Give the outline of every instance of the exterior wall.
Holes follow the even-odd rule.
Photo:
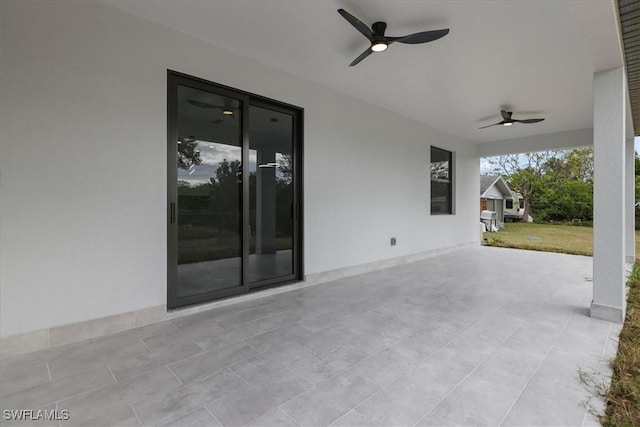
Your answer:
[[[477,242],[477,190],[479,186],[479,165],[476,148],[432,128],[164,27],[96,2],[25,2],[8,0],[0,3],[2,39],[0,121],[1,142],[0,241],[0,337],[163,305],[166,301],[166,69],[171,69],[297,105],[305,108],[305,246],[305,273],[309,275]],[[429,145],[455,151],[455,215],[430,216]],[[398,238],[396,247],[388,245],[391,236]]]
[[[495,185],[487,189],[488,190],[484,193],[487,198],[497,198],[501,199],[504,197],[502,192],[497,189]]]

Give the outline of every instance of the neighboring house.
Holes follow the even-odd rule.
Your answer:
[[[505,215],[505,200],[511,200],[511,206],[513,206],[513,197],[511,189],[500,175],[486,175],[480,177],[480,211],[484,210],[495,211],[497,214],[497,222],[500,224],[504,223]]]
[[[511,190],[505,180],[499,175],[482,175],[480,178],[480,210],[496,211],[497,215],[497,220],[498,224],[503,224],[506,220],[517,221],[521,220],[524,212],[524,200],[521,194],[515,191]],[[527,222],[534,221],[530,215]]]

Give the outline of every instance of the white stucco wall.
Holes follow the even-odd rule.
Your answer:
[[[166,302],[166,70],[171,69],[304,107],[305,111],[305,246],[305,274],[310,274],[477,241],[479,166],[475,148],[424,125],[148,21],[97,3],[2,1],[0,7],[2,37],[0,123],[0,313],[0,337],[160,305]],[[456,215],[432,217],[429,213],[429,144],[456,151]],[[390,248],[389,237],[397,237],[398,245]]]

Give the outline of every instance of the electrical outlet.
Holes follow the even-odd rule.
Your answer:
[[[394,237],[393,236],[390,240],[390,242],[391,246],[395,246],[396,244],[396,238]]]

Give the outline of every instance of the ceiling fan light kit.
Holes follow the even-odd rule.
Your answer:
[[[371,46],[371,50],[374,52],[381,52],[385,51],[388,47],[389,46],[385,43],[383,42],[376,42]]]
[[[385,36],[387,24],[384,22],[375,22],[370,28],[360,20],[343,9],[338,9],[338,13],[362,34],[368,39],[371,45],[349,65],[354,66],[373,53],[385,52],[391,43],[397,42],[407,44],[420,44],[433,41],[445,36],[449,33],[449,29],[445,29],[415,33],[407,36],[395,37]]]

